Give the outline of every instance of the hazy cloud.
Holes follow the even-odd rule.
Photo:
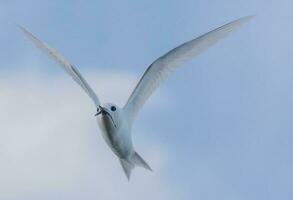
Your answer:
[[[143,144],[138,144],[139,150],[154,169],[153,173],[137,168],[133,174],[132,179],[128,184],[118,161],[103,141],[93,116],[95,111],[90,100],[70,79],[62,75],[43,78],[44,74],[35,72],[33,74],[25,73],[6,73],[1,80],[0,89],[1,93],[0,104],[0,118],[1,122],[0,131],[0,161],[1,165],[0,176],[0,199],[7,199],[73,199],[119,199],[175,199],[178,193],[173,185],[169,183],[161,170],[166,168],[167,159],[166,154],[167,149],[163,145],[147,139]],[[103,73],[96,76],[95,73],[88,73],[89,80],[104,101],[112,100],[121,104],[126,100],[137,79],[128,74],[114,75]],[[139,196],[142,192],[150,196]]]

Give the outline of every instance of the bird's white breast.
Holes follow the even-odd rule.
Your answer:
[[[112,122],[109,118],[108,116],[104,115],[101,116],[97,117],[97,122],[99,126],[102,133],[102,135],[104,139],[108,145],[117,156],[121,158],[125,158],[129,156],[133,153],[133,148],[130,130],[127,125],[127,124],[122,121],[116,125],[118,126],[116,127],[115,128]]]

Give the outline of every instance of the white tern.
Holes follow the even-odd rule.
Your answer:
[[[132,139],[132,128],[134,120],[138,113],[145,103],[146,101],[166,77],[174,70],[185,62],[190,60],[220,40],[252,18],[251,16],[238,19],[202,35],[179,46],[168,52],[153,62],[146,70],[124,106],[120,107],[112,103],[101,104],[98,97],[74,65],[69,62],[60,54],[55,50],[44,43],[37,38],[22,26],[19,27],[33,43],[61,65],[64,70],[76,81],[93,101],[97,110],[95,115],[103,137],[108,145],[119,159],[122,167],[129,181],[131,172],[135,166],[139,166],[149,170],[152,170],[146,162],[134,149]]]

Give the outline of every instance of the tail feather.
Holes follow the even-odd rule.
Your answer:
[[[120,162],[124,172],[128,180],[130,180],[131,173],[135,166],[139,166],[151,171],[153,170],[150,167],[137,152],[135,152],[132,157],[131,156],[129,160],[127,159],[120,159]]]
[[[152,171],[152,169],[150,167],[144,160],[136,151],[132,158],[133,161],[135,165],[142,167],[148,170]]]
[[[130,180],[131,172],[134,167],[134,164],[129,162],[128,161],[124,159],[120,159],[120,162],[124,172],[128,180]]]

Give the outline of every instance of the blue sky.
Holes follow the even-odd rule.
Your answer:
[[[158,184],[158,190],[153,193],[162,195],[161,199],[173,198],[210,200],[215,199],[258,199],[292,199],[293,160],[292,155],[292,104],[293,96],[291,92],[293,87],[291,45],[293,31],[292,24],[293,13],[291,12],[293,5],[291,1],[238,0],[208,1],[204,0],[134,1],[43,1],[29,0],[25,2],[19,1],[4,1],[0,3],[0,23],[2,28],[0,32],[0,51],[1,55],[0,82],[5,92],[1,95],[6,101],[6,109],[14,106],[8,97],[25,98],[10,91],[22,91],[27,98],[21,101],[25,108],[34,105],[35,113],[41,112],[45,121],[48,111],[54,117],[54,106],[63,105],[61,96],[69,100],[74,96],[74,108],[69,107],[59,112],[79,113],[75,110],[83,109],[84,125],[77,129],[82,135],[87,131],[94,135],[99,134],[92,116],[91,105],[87,98],[55,64],[31,45],[18,31],[16,24],[22,24],[39,37],[61,52],[87,76],[102,99],[108,100],[115,99],[122,106],[138,79],[149,64],[155,59],[167,51],[186,41],[237,18],[248,15],[257,15],[252,21],[226,39],[178,70],[164,83],[147,104],[139,116],[133,131],[133,138],[142,155],[146,155],[148,162],[160,168],[152,175],[143,171],[134,171],[131,184],[140,183],[142,188],[136,186],[142,196],[149,195],[155,179]],[[50,186],[24,193],[21,189],[21,183],[7,194],[6,199],[40,198],[45,199],[55,198],[66,199],[82,198],[95,199],[100,195],[96,190],[103,180],[93,180],[89,177],[99,178],[99,174],[89,174],[80,184],[73,177],[63,186],[58,187]],[[3,144],[10,128],[15,122],[4,114],[1,118],[8,128],[1,130]],[[66,125],[55,123],[54,130],[41,128],[39,134],[50,134],[59,129],[68,132]],[[108,175],[122,173],[119,163],[105,158],[104,168],[108,165],[118,165]],[[119,196],[131,199],[129,186],[123,186],[121,190],[113,191]],[[39,140],[33,134],[30,143],[38,151]],[[52,101],[38,104],[46,93],[50,94],[45,97]],[[107,180],[108,186],[114,185],[118,188],[119,182]],[[43,183],[43,179],[34,179],[30,184]],[[83,154],[91,154],[91,159],[95,158],[95,150]],[[29,177],[26,171],[22,171],[19,176]],[[23,116],[16,115],[15,117],[20,124]],[[22,198],[10,194],[20,192]],[[149,188],[143,190],[145,180]],[[51,127],[50,122],[53,118],[43,127]],[[96,77],[103,78],[104,82],[96,80]],[[74,126],[70,120],[63,122]],[[104,198],[116,197],[105,194]],[[63,91],[61,85],[70,91]],[[42,106],[49,107],[42,112]],[[53,155],[52,162],[58,162]],[[29,111],[25,116],[31,118]],[[154,158],[153,153],[161,156]],[[68,187],[68,182],[74,184]],[[105,145],[99,141],[98,145]],[[46,158],[46,154],[39,157]],[[23,167],[16,165],[16,169]],[[108,151],[107,156],[112,156]],[[95,173],[93,168],[90,172]]]

